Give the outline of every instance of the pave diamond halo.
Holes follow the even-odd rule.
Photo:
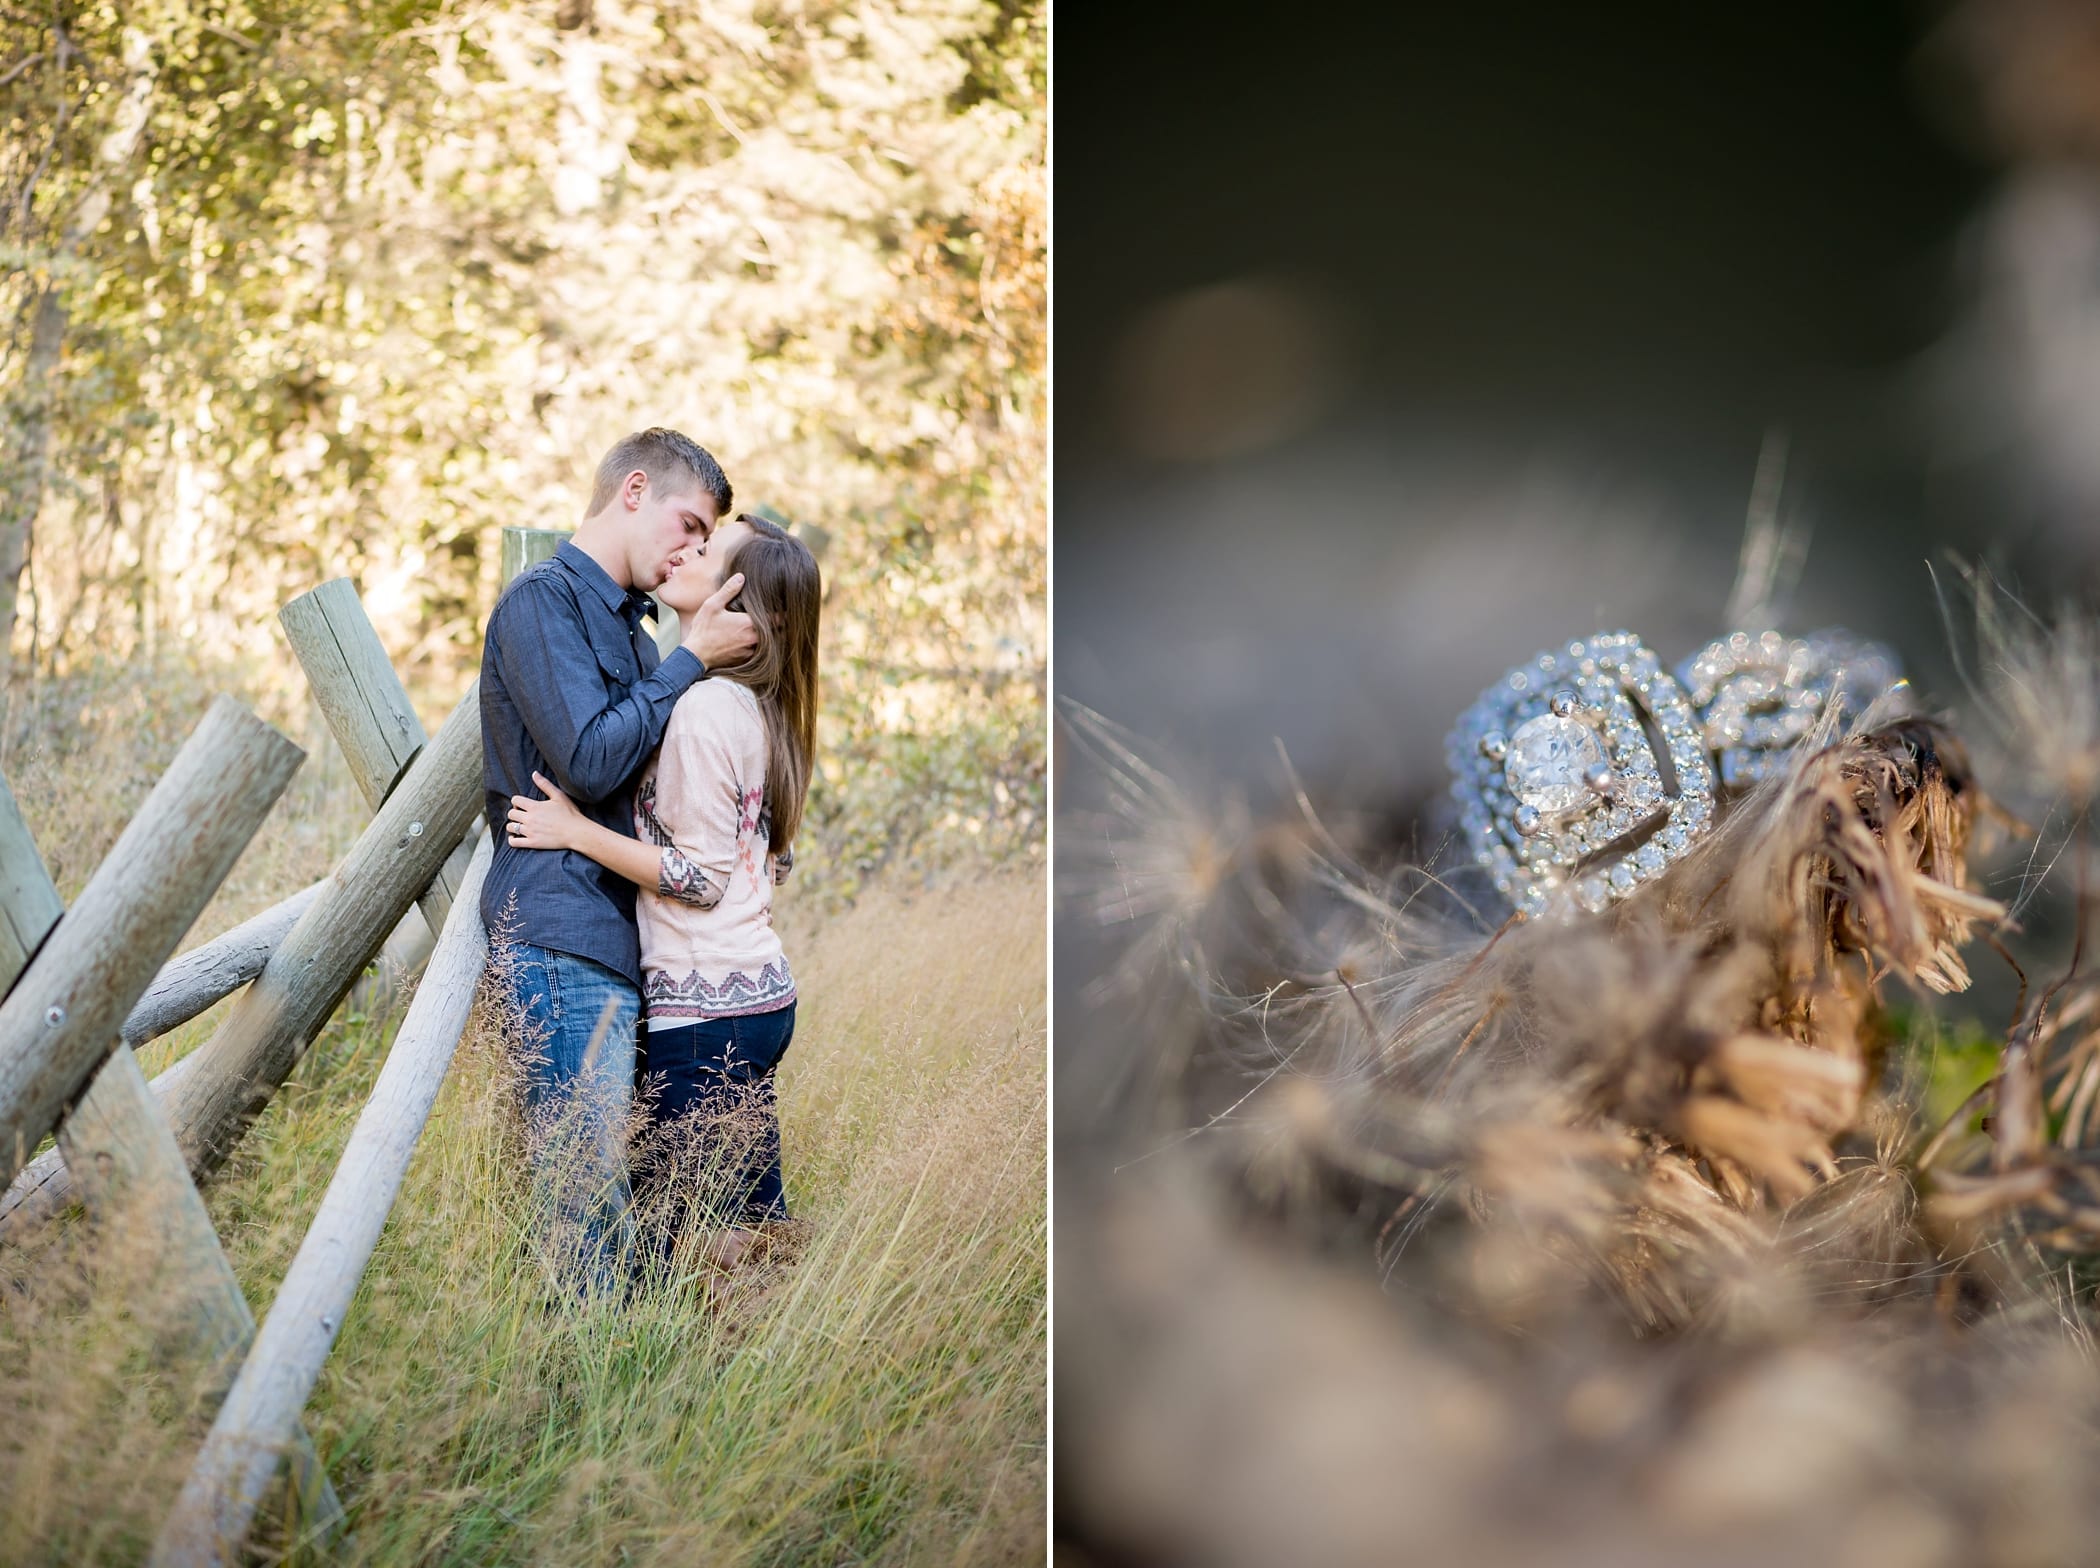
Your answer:
[[[1840,724],[1904,681],[1893,651],[1837,628],[1794,638],[1769,630],[1736,631],[1716,640],[1684,663],[1678,674],[1698,714],[1706,744],[1717,760],[1719,779],[1724,788],[1740,789],[1784,770],[1793,747],[1835,706]]]
[[[1513,669],[1466,710],[1446,743],[1462,830],[1470,855],[1523,918],[1555,909],[1600,909],[1658,876],[1713,828],[1715,780],[1704,737],[1685,689],[1635,634],[1618,630],[1580,639]]]

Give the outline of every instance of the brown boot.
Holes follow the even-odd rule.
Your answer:
[[[764,1254],[764,1238],[760,1232],[745,1227],[727,1226],[709,1235],[700,1245],[700,1255],[716,1269],[725,1273],[734,1271]]]

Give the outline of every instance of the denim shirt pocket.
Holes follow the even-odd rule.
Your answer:
[[[594,657],[601,672],[617,696],[623,696],[639,677],[634,653],[623,626],[611,635],[611,640],[603,629],[593,626],[591,644]]]

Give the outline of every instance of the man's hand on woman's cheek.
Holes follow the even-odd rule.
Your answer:
[[[739,573],[729,577],[695,614],[683,643],[709,668],[737,663],[756,648],[756,633],[749,616],[727,608],[743,587],[744,577]]]

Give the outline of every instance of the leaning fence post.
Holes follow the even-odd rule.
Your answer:
[[[0,993],[13,984],[63,914],[63,905],[4,778],[0,776]]]
[[[124,1049],[114,1053],[96,1078],[111,1071],[111,1063],[205,1011],[259,973],[271,953],[325,886],[324,878],[208,942],[168,961],[124,1021],[120,1034]],[[61,1149],[52,1148],[30,1162],[0,1196],[0,1241],[57,1216],[73,1197],[73,1183]],[[167,1076],[164,1072],[152,1084],[155,1094],[162,1093]],[[0,820],[0,837],[6,833],[4,820]]]
[[[163,1528],[150,1562],[163,1568],[233,1561],[245,1543],[257,1505],[314,1387],[388,1216],[468,1018],[488,949],[477,905],[493,847],[485,841],[478,850],[414,999],[305,1238]]]
[[[500,565],[502,583],[506,585],[520,573],[529,567],[553,556],[562,542],[571,536],[565,531],[506,526],[502,531]]]
[[[194,1173],[213,1172],[282,1083],[403,912],[426,887],[481,808],[482,752],[477,694],[468,692],[332,875],[328,887],[287,936],[212,1038],[185,1060],[189,1068],[161,1099]]]
[[[370,810],[376,811],[426,743],[428,737],[350,579],[338,577],[288,602],[279,612],[280,623],[326,721]],[[375,961],[375,970],[412,971],[426,961],[472,852],[472,832],[455,848],[419,902],[420,915],[406,916]],[[353,1008],[369,1007],[389,985],[389,976],[370,972],[355,982],[350,996]]]
[[[127,1201],[153,1251],[147,1272],[168,1283],[168,1292],[145,1319],[163,1347],[181,1347],[210,1367],[224,1369],[207,1399],[222,1391],[234,1356],[252,1340],[256,1323],[128,1040],[119,1043],[59,1127],[54,1155],[81,1169],[83,1190],[106,1215]],[[26,939],[0,953],[0,991],[17,981],[31,954],[62,917],[62,903],[4,780],[0,775],[0,864],[8,869],[0,891],[0,928]],[[344,1513],[309,1438],[302,1429],[291,1433],[292,1481],[323,1538],[339,1533]]]
[[[11,1180],[117,1043],[120,1023],[231,868],[304,756],[298,747],[223,696],[214,703],[55,931],[0,1005],[0,1174]]]
[[[349,579],[338,577],[288,602],[279,612],[280,623],[368,807],[375,812],[427,742],[427,734]],[[441,929],[472,848],[463,840],[453,851],[430,889],[419,901],[432,938]]]

